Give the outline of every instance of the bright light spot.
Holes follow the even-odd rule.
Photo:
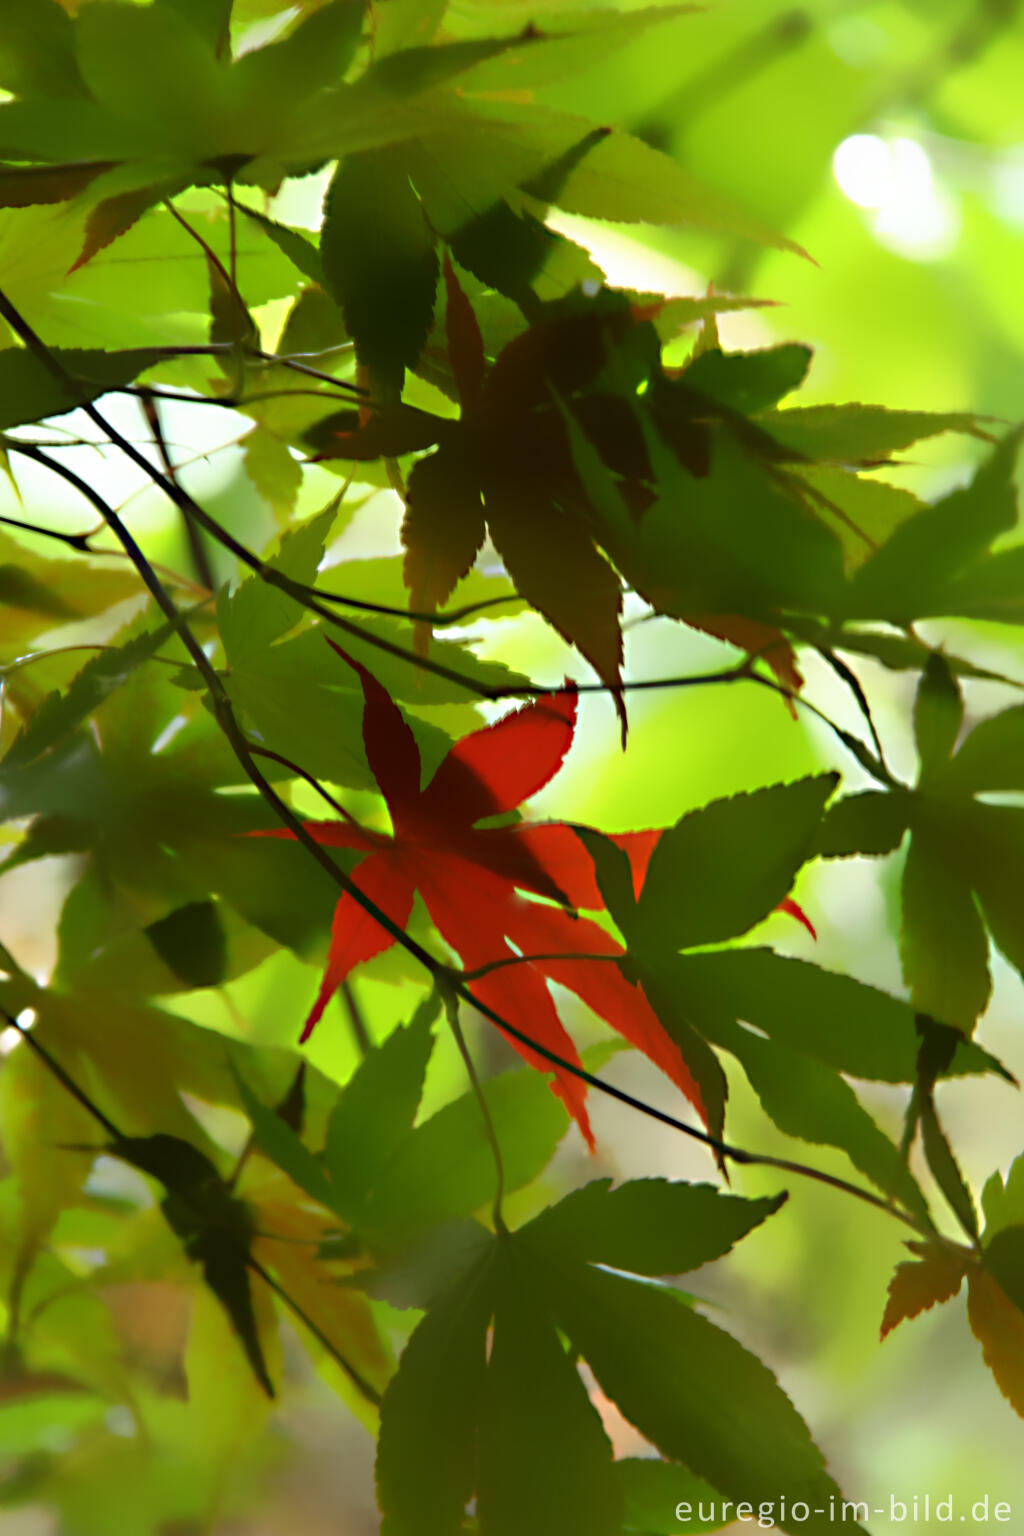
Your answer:
[[[845,196],[860,206],[877,209],[883,205],[889,192],[892,180],[892,155],[889,145],[879,137],[872,135],[854,135],[843,141],[836,150],[833,162],[834,175]]]
[[[153,743],[151,749],[152,754],[157,754],[163,751],[177,735],[188,724],[188,717],[183,714],[177,714],[160,733]]]
[[[21,1034],[15,1028],[8,1027],[0,1031],[0,1057],[6,1056],[20,1044],[22,1040]],[[29,1008],[21,1011],[16,1018],[16,1022],[24,1029],[29,1029],[34,1025],[37,1015],[34,1009]]]
[[[132,1438],[136,1433],[136,1422],[133,1414],[126,1406],[118,1404],[109,1409],[104,1418],[105,1425],[111,1434],[124,1438]]]
[[[1016,227],[1024,226],[1024,150],[1017,149],[1006,156],[995,168],[992,175],[991,200],[995,213],[1003,222]]]
[[[839,18],[826,28],[826,38],[834,53],[846,63],[857,69],[867,68],[883,59],[890,46],[888,37],[884,29],[863,17],[852,15]]]
[[[872,229],[879,242],[898,254],[917,260],[935,259],[949,253],[959,233],[958,209],[949,194],[936,183],[929,155],[919,143],[904,137],[886,140],[874,135],[854,135],[840,143],[833,160],[834,177],[845,196],[859,206],[876,211]]]

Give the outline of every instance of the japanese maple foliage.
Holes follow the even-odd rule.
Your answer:
[[[628,982],[610,959],[624,951],[606,931],[576,911],[602,907],[590,858],[568,824],[530,822],[483,828],[478,822],[509,812],[545,786],[558,771],[573,740],[578,700],[573,687],[540,699],[455,743],[424,790],[419,753],[412,731],[379,680],[332,642],[328,642],[359,676],[365,700],[363,731],[368,761],[391,813],[393,834],[382,834],[343,820],[306,821],[306,829],[321,845],[365,850],[354,877],[360,889],[398,926],[405,927],[418,889],[439,932],[469,971],[504,961],[513,961],[472,982],[475,996],[510,1023],[575,1065],[580,1060],[544,983],[550,979],[568,988],[665,1072],[706,1119],[700,1092],[677,1046],[659,1022],[641,989]],[[327,966],[301,1038],[307,1040],[337,988],[357,965],[386,950],[395,940],[349,893],[336,904]],[[556,1069],[553,1086],[593,1147],[583,1083],[567,1071]],[[615,842],[626,851],[638,886],[661,831],[649,830],[615,836]],[[530,1064],[547,1071],[547,1061],[514,1038],[511,1042]],[[251,835],[292,837],[283,827]],[[559,905],[522,899],[521,890]],[[517,955],[542,957],[519,963]]]

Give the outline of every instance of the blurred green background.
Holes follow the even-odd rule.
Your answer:
[[[671,293],[701,293],[707,286],[772,300],[778,305],[725,318],[721,337],[733,348],[799,338],[817,349],[805,402],[855,400],[1019,418],[1024,395],[1024,25],[1012,0],[896,0],[883,4],[733,0],[655,28],[602,66],[543,94],[548,104],[625,124],[803,245],[815,262],[694,234],[559,222],[590,247],[612,282]],[[995,1388],[957,1302],[877,1340],[888,1275],[905,1254],[898,1225],[832,1191],[790,1180],[790,1204],[727,1259],[689,1282],[721,1322],[771,1364],[807,1419],[847,1496],[887,1508],[890,1496],[1011,1501],[1016,1531],[1024,1530],[1021,1424]],[[665,824],[708,798],[835,764],[855,787],[859,771],[812,721],[792,722],[778,698],[744,687],[636,697],[625,756],[608,703],[588,701],[569,764],[534,805],[535,814],[589,821],[608,829]],[[279,1414],[240,1451],[213,1523],[164,1522],[160,1535],[367,1536],[376,1530],[370,1436],[293,1348],[287,1353],[297,1381]],[[74,1424],[29,1423],[0,1404],[0,1459],[27,1446],[75,1458],[63,1513],[0,1507],[2,1536],[131,1536],[148,1531],[147,1494],[118,1463],[116,1422],[79,1437]],[[895,990],[901,985],[892,918],[898,856],[879,864],[856,860],[809,871],[797,895],[818,925],[818,942],[778,915],[762,935],[781,948]],[[715,1178],[710,1158],[615,1104],[592,1103],[598,1157],[571,1136],[537,1195],[601,1174]],[[1020,1151],[1024,1116],[1013,1089],[994,1080],[944,1084],[938,1107],[974,1188]],[[171,436],[211,456],[191,482],[256,543],[274,524],[244,477],[221,412],[173,414]],[[70,862],[54,860],[10,875],[0,886],[4,942],[42,973],[52,962],[52,932]],[[285,955],[225,990],[255,1039],[290,1038],[316,974]],[[721,647],[661,620],[628,631],[628,675],[644,678],[718,665]],[[480,648],[547,679],[580,670],[540,620],[524,618],[480,626]],[[896,770],[912,762],[907,734],[912,680],[865,662],[858,666]],[[977,454],[971,439],[936,438],[888,478],[933,495],[965,479]],[[981,1038],[1024,1080],[1021,980],[997,961],[997,985]],[[848,1173],[840,1156],[786,1144],[735,1079],[731,1139]],[[394,553],[399,512],[388,492],[363,505],[334,552],[337,557]],[[369,974],[357,986],[376,1034],[408,1010],[412,987]],[[531,4],[455,1],[449,15],[455,33],[528,22]],[[179,563],[178,534],[151,493],[137,498],[134,521],[155,557]],[[673,1095],[648,1063],[627,1054],[608,1063],[609,1077],[669,1109]],[[971,629],[971,654],[1021,674],[1021,643],[1007,631]],[[826,671],[808,667],[808,692],[820,705],[852,724],[849,701]],[[316,190],[304,182],[278,198],[279,217],[316,223]],[[865,1088],[869,1108],[897,1135],[902,1094]],[[181,1012],[229,1028],[223,997],[181,999]],[[462,1086],[447,1047],[431,1070],[434,1102]],[[303,489],[300,512],[320,507],[336,482],[316,469]],[[336,1044],[314,1042],[313,1060],[340,1077],[351,1064]],[[750,1195],[779,1189],[779,1176],[740,1170],[735,1186]],[[567,994],[560,999],[577,1040],[602,1036]],[[492,1035],[478,1035],[478,1048],[492,1068],[502,1059]],[[968,709],[984,714],[995,698],[971,684]],[[632,1430],[608,1420],[621,1451],[637,1450]],[[139,487],[110,466],[119,498]],[[901,1532],[933,1530],[908,1518]],[[898,1529],[877,1517],[873,1532]]]

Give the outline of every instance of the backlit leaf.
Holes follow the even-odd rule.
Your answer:
[[[24,348],[0,350],[0,430],[50,416],[57,416],[96,399],[111,389],[131,382],[158,360],[157,352],[143,349],[114,352],[81,349],[51,350],[55,365],[68,375],[66,381],[53,373],[37,355]]]
[[[1024,1419],[1024,1314],[1009,1299],[999,1284],[982,1268],[970,1270],[968,1281],[968,1316],[973,1333],[980,1343],[985,1361],[992,1373],[1000,1390],[1019,1415]]]
[[[776,1499],[784,1493],[791,1508],[794,1500],[807,1501],[810,1517],[802,1528],[824,1534],[833,1522],[813,1512],[839,1495],[804,1423],[770,1371],[735,1340],[669,1293],[606,1271],[590,1268],[557,1280],[557,1319],[590,1365],[602,1387],[627,1417],[668,1458],[679,1461],[733,1499]]]
[[[949,1300],[960,1290],[967,1269],[966,1256],[944,1248],[934,1248],[922,1253],[921,1257],[898,1265],[889,1283],[889,1292],[881,1327],[882,1338],[902,1321],[917,1316],[925,1310]]]
[[[394,1030],[383,1044],[368,1053],[346,1086],[328,1122],[325,1157],[335,1204],[355,1221],[389,1163],[410,1136],[422,1090],[427,1064],[433,1047],[432,1026],[440,1010],[440,1000],[432,993],[407,1026]]]
[[[768,914],[789,892],[798,869],[812,851],[813,839],[825,805],[837,782],[836,775],[823,775],[714,802],[688,815],[663,835],[653,855],[638,905],[637,919],[644,946],[674,949],[715,942],[743,933]]]
[[[712,1186],[676,1183],[658,1179],[632,1180],[613,1189],[609,1178],[589,1183],[549,1208],[521,1231],[524,1239],[540,1243],[560,1257],[648,1275],[680,1274],[722,1257],[733,1245],[783,1205],[786,1196],[751,1201],[722,1193]]]

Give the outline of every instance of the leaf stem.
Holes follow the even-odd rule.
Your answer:
[[[502,1209],[505,1186],[505,1175],[500,1146],[493,1120],[478,1074],[462,1030],[458,1014],[459,996],[449,988],[441,988],[447,1019],[466,1068],[471,1085],[479,1106],[495,1163],[496,1177],[495,1195],[492,1210],[495,1231],[500,1234],[506,1234],[508,1230],[504,1221]]]
[[[248,1267],[258,1275],[314,1336],[334,1362],[338,1365],[364,1399],[377,1409],[381,1406],[382,1395],[335,1346],[328,1336],[297,1301],[280,1285],[258,1259],[249,1255],[247,1259]]]

